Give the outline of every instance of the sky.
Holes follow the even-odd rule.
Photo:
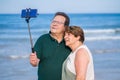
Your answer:
[[[0,0],[0,13],[20,13],[22,9],[30,8],[33,9],[38,9],[38,13],[54,13],[58,11],[61,11],[69,13],[120,13],[120,0]]]

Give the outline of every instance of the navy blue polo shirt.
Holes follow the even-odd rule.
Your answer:
[[[49,35],[51,34],[45,34],[43,35],[39,38],[35,44],[34,48],[37,54],[37,56],[40,60],[38,67],[38,80],[61,80],[62,69],[62,65],[65,59],[66,59],[70,52],[70,50],[66,45],[65,47],[65,42],[63,39],[60,43],[56,42],[58,41],[56,40]]]

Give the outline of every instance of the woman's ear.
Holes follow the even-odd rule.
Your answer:
[[[80,38],[82,37],[78,36],[77,37],[77,38],[80,42]]]

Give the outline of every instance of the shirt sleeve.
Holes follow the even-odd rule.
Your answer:
[[[41,59],[42,51],[42,43],[41,36],[36,42],[34,46],[34,49],[37,55],[38,59]]]

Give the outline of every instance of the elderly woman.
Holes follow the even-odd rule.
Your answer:
[[[66,46],[68,46],[72,51],[65,61],[64,60],[62,71],[62,80],[94,80],[94,68],[92,55],[90,51],[86,45],[84,43],[83,45],[84,39],[84,33],[82,29],[80,27],[76,26],[70,26],[66,28],[65,33],[64,39],[65,39]]]

